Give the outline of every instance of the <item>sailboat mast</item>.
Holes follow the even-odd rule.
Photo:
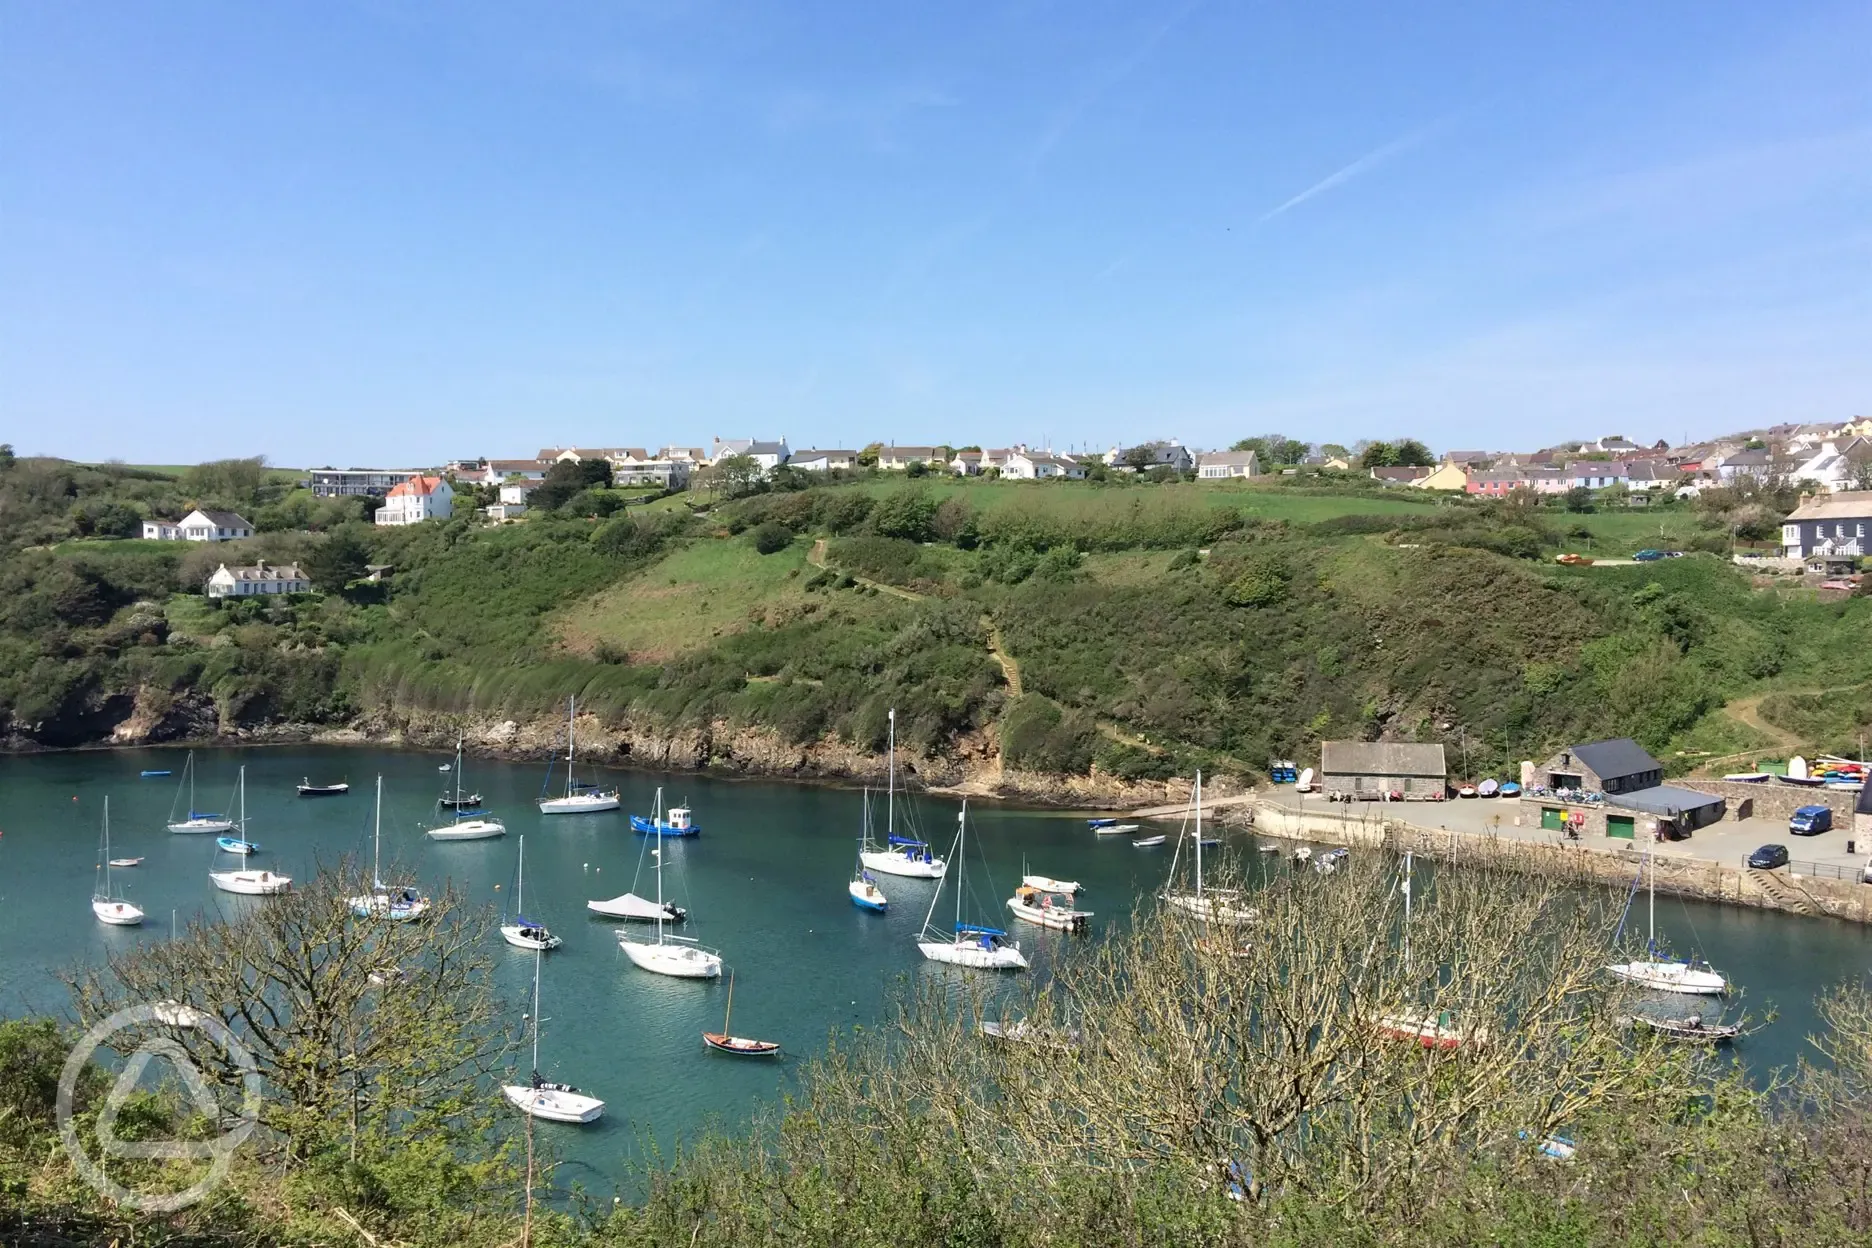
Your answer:
[[[1410,962],[1410,950],[1409,935],[1412,906],[1412,852],[1407,850],[1405,864],[1404,884],[1403,888],[1405,907],[1405,920],[1403,938],[1403,952],[1405,968],[1408,974]]]
[[[1202,897],[1203,884],[1202,867],[1202,822],[1201,791],[1202,779],[1200,770],[1196,772],[1194,791],[1195,813],[1195,850],[1196,896],[1199,901]]]
[[[576,700],[575,695],[569,695],[568,712],[568,745],[567,768],[567,797],[571,796],[573,792],[573,770],[576,709]]]
[[[1647,953],[1651,954],[1655,949],[1655,859],[1654,855],[1648,855],[1649,862],[1648,913],[1648,930]]]
[[[664,942],[664,922],[666,911],[663,899],[662,878],[662,855],[661,839],[659,835],[656,846],[651,851],[656,860],[657,896],[658,917],[657,922],[658,943],[660,947]]]
[[[966,868],[966,813],[967,803],[965,799],[958,817],[959,828],[958,833],[958,869],[965,874]],[[959,881],[956,893],[956,916],[955,925],[958,930],[961,926],[963,894],[964,890]]]
[[[109,897],[112,887],[112,877],[109,859],[110,851],[108,813],[109,807],[109,798],[107,794],[104,799],[103,816],[103,828],[105,895]]]
[[[373,853],[373,886],[381,886],[380,857],[382,776],[378,775],[376,783],[376,800],[374,820]]]
[[[731,969],[730,986],[728,991],[723,1030],[724,1039],[730,1035],[730,1029],[734,983],[734,973]]]
[[[516,907],[516,918],[524,915],[524,833],[519,839],[515,903]]]
[[[886,829],[887,845],[890,836],[894,835],[894,741],[895,711],[893,707],[888,711],[889,741],[887,759],[887,825]]]
[[[540,992],[540,966],[543,952],[536,949],[535,981],[533,995],[533,1038],[532,1071],[537,1077],[539,1065],[538,1061],[540,1024],[539,1008]]]
[[[238,786],[238,810],[241,839],[246,839],[244,794],[244,779],[245,769],[244,765],[239,769]]]
[[[193,770],[193,755],[192,750],[187,757],[185,764],[185,769],[188,774],[190,798],[189,809],[189,818],[194,818],[196,809],[195,792],[195,778]]]

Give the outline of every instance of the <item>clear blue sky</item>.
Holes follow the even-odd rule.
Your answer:
[[[1838,420],[1872,408],[1872,5],[1735,3],[1414,4],[965,4],[405,3],[0,2],[0,438],[25,451],[159,463],[262,452],[280,464],[426,463],[461,454],[529,454],[542,444],[633,444],[784,434],[795,446],[1041,441],[1064,447],[1162,435],[1211,446],[1270,429],[1323,442],[1410,433],[1440,447],[1498,447],[1613,431],[1648,440],[1786,420]]]

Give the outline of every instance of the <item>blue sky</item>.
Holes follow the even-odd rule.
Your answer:
[[[1412,434],[1440,447],[1496,447],[1618,431],[1644,440],[1872,411],[1872,5],[1686,3],[1530,5],[981,3],[964,5],[368,2],[78,5],[0,0],[0,438],[25,451],[156,463],[262,452],[279,464],[412,463],[565,444],[705,443],[710,436],[785,436],[795,445],[1048,442],[1062,448],[1163,435],[1211,446],[1272,429],[1320,442]]]

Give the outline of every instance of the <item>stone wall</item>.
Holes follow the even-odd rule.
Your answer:
[[[1728,802],[1730,818],[1739,818],[1739,804],[1744,801],[1752,801],[1754,817],[1784,822],[1799,806],[1824,805],[1832,809],[1835,828],[1850,828],[1858,793],[1836,788],[1808,788],[1775,782],[1755,783],[1692,779],[1671,781],[1677,786],[1722,797]]]

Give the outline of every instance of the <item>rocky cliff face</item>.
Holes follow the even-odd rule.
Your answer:
[[[475,755],[537,760],[564,746],[564,720],[556,715],[517,719],[485,714],[375,709],[342,726],[229,720],[206,694],[143,690],[136,696],[102,700],[84,724],[73,724],[56,739],[16,732],[4,739],[5,748],[20,750],[104,744],[118,746],[196,742],[233,745],[300,741],[323,744],[366,744],[451,751],[459,737]],[[832,738],[796,745],[765,729],[719,722],[703,726],[664,728],[641,721],[612,722],[584,714],[577,724],[580,757],[598,763],[680,771],[701,771],[789,779],[884,784],[886,757]],[[958,794],[1063,806],[1102,809],[1183,801],[1189,796],[1189,781],[1129,783],[1107,775],[1059,776],[1004,768],[993,734],[981,731],[956,740],[947,756],[919,756],[900,750],[898,762],[903,777],[921,787]],[[1219,798],[1240,790],[1228,777],[1207,781],[1205,789]]]

